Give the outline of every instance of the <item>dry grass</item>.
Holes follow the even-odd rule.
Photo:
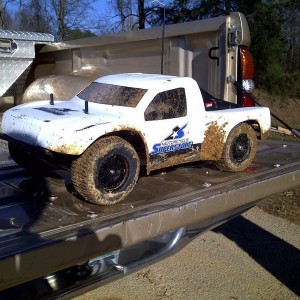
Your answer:
[[[261,90],[256,90],[254,94],[256,98],[261,105],[269,107],[271,110],[271,112],[277,116],[293,128],[300,130],[300,98],[286,99],[277,99],[268,95],[265,91]],[[278,121],[273,118],[272,121],[272,125],[277,126],[279,125],[282,126]]]
[[[261,208],[265,211],[273,215],[275,215],[288,220],[300,226],[300,186],[296,188],[285,192],[284,192],[270,196],[258,205]]]
[[[265,199],[259,206],[261,208],[267,212],[271,214],[275,215],[288,220],[296,224],[300,225],[300,185],[297,188],[273,195]],[[300,99],[276,99],[272,98],[264,91],[260,90],[256,90],[255,96],[259,103],[270,108],[272,113],[276,115],[290,126],[295,129],[300,130]],[[293,141],[300,142],[299,138],[293,137],[288,137],[281,135],[276,134],[272,134],[272,138],[288,139],[292,139]],[[273,126],[281,126],[283,125],[273,118],[272,123]]]

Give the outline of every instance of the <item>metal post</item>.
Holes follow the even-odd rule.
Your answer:
[[[161,58],[161,74],[164,74],[164,49],[165,33],[165,6],[163,6],[163,19],[162,36],[162,41]]]
[[[88,100],[85,100],[85,106],[84,113],[87,114],[88,114]]]
[[[53,93],[50,93],[50,105],[54,105],[54,97]]]
[[[161,2],[158,0],[154,0],[151,2],[156,2],[163,7],[163,16],[162,33],[162,37],[161,54],[161,74],[164,74],[164,47],[165,31],[165,4]]]

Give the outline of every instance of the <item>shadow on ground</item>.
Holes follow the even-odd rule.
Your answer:
[[[233,241],[244,251],[249,254],[252,258],[275,277],[283,284],[298,296],[300,295],[300,280],[299,276],[300,272],[300,251],[292,245],[286,242],[241,216],[240,216],[214,229],[214,232],[223,234],[224,236]]]

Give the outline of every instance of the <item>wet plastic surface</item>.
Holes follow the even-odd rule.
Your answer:
[[[221,172],[211,164],[192,164],[141,177],[135,188],[128,198],[119,204],[107,207],[90,204],[78,198],[73,189],[67,172],[58,171],[43,177],[33,177],[11,161],[5,143],[1,143],[0,159],[0,268],[7,271],[2,276],[0,290],[73,265],[81,261],[118,249],[131,246],[172,230],[211,219],[221,215],[226,215],[252,206],[259,200],[271,194],[285,190],[299,184],[300,180],[300,143],[268,141],[259,145],[258,154],[253,164],[246,171],[238,173]]]

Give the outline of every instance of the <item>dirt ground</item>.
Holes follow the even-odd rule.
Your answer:
[[[268,213],[288,220],[300,226],[300,187],[297,188],[290,190],[277,194],[270,196],[258,205],[259,207]]]

